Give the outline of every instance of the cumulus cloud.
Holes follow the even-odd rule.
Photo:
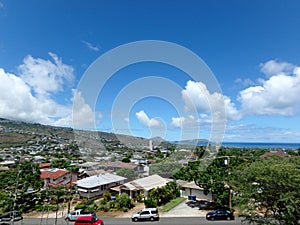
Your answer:
[[[202,114],[198,116],[200,117],[196,117],[193,115],[183,116],[177,117],[173,117],[171,118],[171,122],[170,126],[174,128],[192,127],[199,127],[199,123],[211,123],[211,118],[206,114]]]
[[[296,67],[292,64],[285,62],[284,62],[277,60],[270,60],[265,63],[260,64],[261,72],[265,74],[266,76],[271,77],[271,76],[281,74],[281,73],[286,74],[291,74],[295,68]]]
[[[56,93],[63,90],[63,87],[67,82],[72,83],[74,78],[74,73],[73,75],[74,70],[71,66],[64,64],[61,59],[59,59],[54,53],[48,53],[51,57],[52,61],[38,58],[34,58],[29,55],[24,58],[23,64],[18,67],[20,76],[24,82],[30,86],[37,94],[43,95],[51,93]]]
[[[44,124],[59,126],[72,126],[72,116],[75,115],[77,120],[75,124],[76,126],[92,125],[92,119],[94,115],[91,108],[86,104],[81,94],[74,91],[70,95],[74,96],[64,105],[60,104],[54,100],[56,93],[63,90],[66,83],[72,82],[74,77],[73,72],[73,67],[65,64],[53,53],[49,53],[51,57],[52,61],[26,56],[22,65],[18,67],[19,74],[14,74],[6,72],[0,68],[0,117],[9,119],[20,120],[30,122],[36,122]],[[74,111],[70,102],[75,102]]]
[[[238,98],[242,105],[242,111],[244,115],[281,115],[288,116],[295,115],[299,111],[300,99],[300,73],[298,73],[296,69],[293,75],[289,75],[283,74],[275,75],[266,80],[262,80],[262,85],[250,87],[240,92]]]
[[[150,119],[146,113],[142,110],[138,112],[137,111],[136,116],[140,123],[147,127],[159,127],[161,125],[159,121],[160,120],[158,120],[154,118],[152,118]]]
[[[22,120],[32,122],[39,122],[45,124],[50,124],[54,121],[50,118],[59,117],[63,115],[65,111],[68,111],[67,107],[58,104],[51,99],[41,96],[35,97],[37,96],[32,95],[30,86],[19,77],[15,75],[10,73],[6,73],[3,69],[0,69],[0,87],[1,91],[0,96],[0,117],[11,119]]]
[[[182,90],[182,98],[184,102],[186,111],[195,111],[202,113],[212,113],[220,119],[224,119],[225,113],[226,112],[227,119],[233,120],[237,120],[241,118],[239,111],[236,108],[234,104],[228,96],[224,96],[220,93],[214,92],[216,93],[210,93],[205,84],[201,83],[203,82],[188,81],[186,85],[184,90]]]
[[[81,92],[80,92],[73,90],[73,103],[74,101],[73,110],[73,126],[77,128],[87,128],[85,127],[93,128],[95,127],[94,112],[91,107],[87,104],[82,96]],[[98,116],[98,120],[100,118],[101,120],[102,116],[100,113]]]
[[[88,49],[92,50],[93,51],[97,52],[101,49],[99,47],[95,46],[89,42],[82,40],[82,43],[84,43]]]

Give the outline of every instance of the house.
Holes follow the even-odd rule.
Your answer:
[[[134,180],[135,181],[128,182],[124,184],[119,186],[119,187],[113,190],[118,191],[121,193],[127,193],[131,198],[135,198],[138,194],[143,194],[146,196],[148,196],[149,191],[156,188],[165,186],[168,182],[169,184],[169,180],[162,177],[156,174],[150,176]]]
[[[44,187],[52,187],[65,186],[69,187],[72,183],[73,182],[77,180],[75,176],[69,171],[64,169],[48,169],[50,170],[41,171],[41,175],[40,176],[44,181]]]
[[[88,171],[95,170],[99,169],[100,168],[100,164],[97,162],[84,162],[86,163],[82,163],[78,165],[80,170]]]
[[[145,166],[140,164],[130,163],[125,163],[120,161],[117,161],[113,162],[109,162],[107,166],[107,169],[115,172],[119,169],[124,168],[133,170],[135,175],[140,175],[144,173],[145,172],[144,168]]]
[[[281,150],[277,151],[273,151],[267,152],[260,156],[260,158],[267,158],[271,156],[277,156],[282,158],[286,156],[286,154]]]
[[[105,170],[101,169],[99,170],[90,170],[84,171],[80,171],[79,170],[78,179],[82,179],[93,176],[98,174],[102,174],[105,173]]]
[[[45,163],[46,162],[45,157],[41,156],[34,156],[33,158],[33,162],[36,163],[40,164],[41,163]]]
[[[104,193],[110,191],[110,188],[112,188],[120,185],[125,183],[126,178],[124,177],[109,173],[102,173],[104,174],[99,174],[92,176],[79,180],[74,184],[76,184],[78,193],[81,197],[88,198],[100,197]]]
[[[10,160],[10,161],[7,160],[5,161],[0,162],[0,166],[3,167],[10,167],[8,168],[15,166],[16,162],[14,160]]]
[[[49,170],[51,166],[51,163],[49,162],[47,163],[40,163],[39,166],[40,170]]]
[[[181,188],[181,196],[183,197],[194,196],[197,198],[195,199],[202,200],[213,201],[213,197],[211,193],[210,193],[207,195],[204,194],[203,189],[204,188],[200,188],[194,181],[190,182],[183,181],[181,180],[177,180],[177,182]]]

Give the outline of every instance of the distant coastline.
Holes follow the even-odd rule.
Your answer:
[[[252,142],[223,142],[222,145],[224,147],[228,147],[247,148],[258,148],[277,149],[286,149],[295,150],[300,148],[300,143],[272,143],[256,142],[258,143]]]
[[[271,149],[277,150],[275,149],[292,150],[296,150],[300,148],[300,143],[277,143],[259,142],[222,142],[221,146],[224,147],[246,148],[263,148],[273,150]],[[205,141],[200,141],[196,142],[190,141],[180,141],[182,142],[177,142],[175,143],[185,145],[190,145],[207,146],[209,142]]]

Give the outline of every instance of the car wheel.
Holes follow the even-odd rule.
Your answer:
[[[214,217],[211,217],[211,220],[214,221]]]
[[[138,218],[135,217],[133,220],[134,222],[138,222]]]
[[[229,217],[227,217],[228,222],[230,220],[232,219]]]
[[[154,221],[154,217],[150,217],[150,221]]]

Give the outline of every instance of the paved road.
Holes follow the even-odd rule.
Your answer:
[[[140,225],[138,224],[145,225],[150,225],[148,224],[155,225],[212,225],[216,224],[217,225],[234,225],[241,224],[242,218],[237,218],[233,221],[208,221],[205,219],[206,211],[199,210],[197,207],[193,208],[187,205],[187,201],[182,203],[173,209],[168,212],[164,213],[160,212],[160,221],[154,222],[141,222],[135,223],[131,221],[131,213],[125,214],[119,218],[103,218],[105,225]],[[25,220],[14,223],[14,225],[73,225],[73,222],[67,222],[63,219],[59,218],[56,222],[54,218],[43,219],[33,218],[25,218]]]
[[[242,224],[240,218],[237,218],[233,221],[208,221],[203,217],[164,217],[159,220],[161,221],[151,222],[132,222],[130,218],[104,218],[103,220],[105,225],[237,225]],[[58,219],[56,224],[54,219],[53,218],[46,220],[41,221],[41,219],[36,219],[30,218],[32,219],[25,219],[22,221],[16,223],[13,225],[72,225],[75,223],[71,222],[68,223],[62,219]]]

